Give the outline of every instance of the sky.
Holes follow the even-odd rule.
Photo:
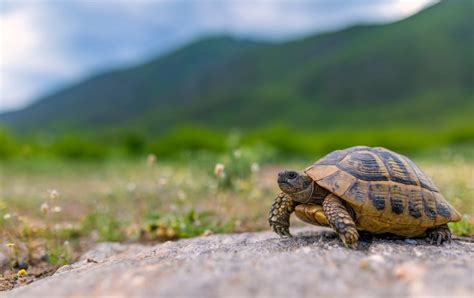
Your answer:
[[[433,0],[326,0],[303,1],[299,0],[272,1],[268,0],[193,0],[157,1],[133,0],[126,1],[114,0],[0,0],[0,112],[19,109],[44,96],[99,72],[144,62],[205,36],[227,34],[238,37],[278,41],[293,39],[321,32],[338,30],[354,24],[392,22],[405,18],[434,3]]]

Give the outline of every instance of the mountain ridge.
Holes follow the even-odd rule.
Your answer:
[[[434,124],[444,127],[466,124],[474,107],[471,83],[474,59],[468,52],[474,48],[472,23],[472,6],[468,1],[437,4],[407,19],[390,24],[376,25],[358,25],[335,32],[321,34],[287,42],[271,43],[220,37],[200,40],[146,63],[96,76],[48,96],[20,111],[0,114],[0,122],[20,132],[43,132],[58,133],[69,130],[98,130],[133,128],[154,133],[160,133],[182,124],[196,125],[223,130],[237,128],[246,130],[283,123],[299,129],[320,130],[339,128],[365,128],[375,126],[421,126],[432,129]]]

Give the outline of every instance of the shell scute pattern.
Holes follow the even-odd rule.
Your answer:
[[[408,195],[407,190],[403,187],[397,184],[392,184],[390,190],[390,201],[391,211],[395,214],[399,215],[404,213],[405,206],[407,205],[408,199]]]
[[[390,174],[390,180],[392,181],[401,183],[407,185],[419,185],[417,177],[411,168],[407,164],[402,161],[400,155],[385,149],[378,147],[373,150],[380,158],[383,162],[386,168]]]
[[[388,194],[390,190],[389,191],[390,186],[385,183],[383,183],[371,182],[369,188],[369,198],[370,202],[374,207],[376,209],[379,211],[383,211],[385,208],[386,195]]]
[[[438,188],[435,186],[431,178],[422,172],[416,164],[405,156],[401,156],[410,167],[411,167],[419,182],[421,187],[425,188],[431,191],[434,191],[439,192]]]
[[[316,183],[342,198],[354,206],[355,210],[364,218],[370,217],[375,218],[380,222],[390,222],[405,225],[416,225],[422,227],[430,227],[452,221],[460,220],[460,214],[446,201],[430,178],[419,169],[411,160],[404,156],[381,147],[372,148],[363,146],[334,151],[323,158],[304,171],[317,182]],[[372,222],[368,218],[366,222]]]
[[[366,200],[367,194],[367,188],[368,190],[367,182],[360,180],[355,180],[354,182],[347,190],[344,194],[349,197],[356,201],[356,202],[360,204],[364,204]]]
[[[318,184],[326,186],[324,187],[329,190],[335,194],[342,193],[344,193],[350,186],[354,184],[355,180],[355,179],[348,174],[340,170],[337,170],[337,171],[330,175],[318,181]],[[363,204],[363,200],[359,202]]]
[[[411,189],[409,194],[408,207],[408,211],[410,216],[417,219],[422,217],[423,207],[423,203],[422,192],[419,192],[421,191],[415,189]]]
[[[342,160],[336,165],[342,170],[349,173],[353,176],[359,179],[367,181],[389,181],[389,176],[387,172],[381,165],[376,158],[373,153],[363,150],[365,151],[357,151],[349,154]]]
[[[425,214],[429,219],[434,221],[436,217],[436,201],[435,197],[431,191],[423,189],[422,195],[423,199],[423,209]]]

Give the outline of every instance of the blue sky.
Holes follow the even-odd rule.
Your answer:
[[[42,96],[97,72],[138,63],[172,50],[202,36],[222,34],[270,40],[284,40],[321,32],[335,30],[357,23],[383,23],[402,19],[433,3],[432,0],[364,0],[350,1],[334,0],[308,1],[292,0],[280,1],[216,0],[158,1],[64,0],[0,0],[0,112],[21,108]]]

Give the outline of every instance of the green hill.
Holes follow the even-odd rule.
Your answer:
[[[289,42],[275,44],[221,37],[204,39],[142,65],[101,74],[41,99],[25,109],[0,115],[0,122],[20,132],[60,132],[70,130],[104,132],[119,129],[136,129],[153,133],[163,133],[174,127],[190,124],[223,131],[232,128],[247,130],[283,125],[306,131],[315,131],[345,129],[414,128],[436,130],[472,126],[472,115],[474,111],[473,80],[474,58],[472,52],[474,48],[473,4],[469,1],[451,1],[438,4],[402,21],[386,25],[360,26]]]

